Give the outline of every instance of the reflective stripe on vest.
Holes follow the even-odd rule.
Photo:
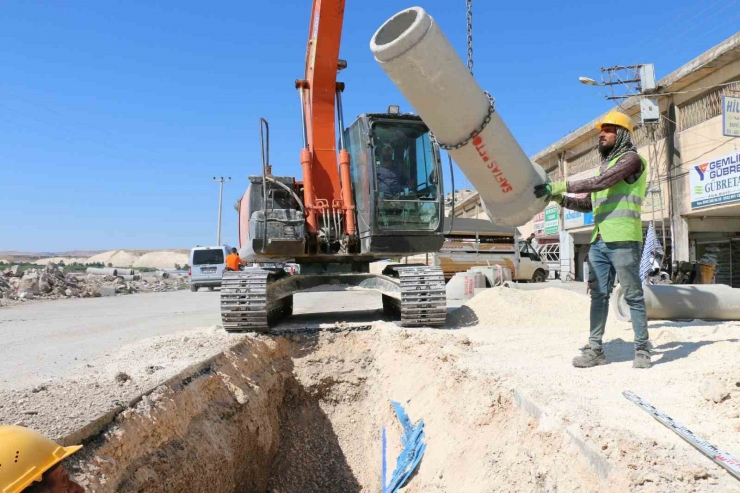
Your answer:
[[[641,174],[635,182],[630,184],[623,180],[606,190],[591,193],[591,196],[595,226],[591,242],[595,241],[600,233],[604,242],[629,241],[642,242],[642,231],[641,210],[646,194],[647,185],[648,165],[644,158],[640,157],[643,165]],[[606,168],[612,168],[624,154],[611,159]]]
[[[597,214],[594,215],[594,223],[600,223],[606,220],[624,217],[641,218],[641,213],[636,211],[628,210],[614,210],[614,211]]]
[[[631,195],[623,194],[614,194],[609,196],[601,198],[597,198],[592,204],[593,208],[618,202],[623,201],[637,205],[641,206],[643,201],[640,197]]]

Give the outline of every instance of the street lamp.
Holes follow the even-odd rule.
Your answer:
[[[579,77],[579,82],[585,85],[596,86],[603,85],[591,78],[587,77],[580,76],[582,77]]]

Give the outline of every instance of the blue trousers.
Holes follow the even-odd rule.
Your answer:
[[[591,244],[588,256],[589,274],[589,283],[591,291],[590,328],[589,346],[593,349],[601,351],[603,337],[609,309],[609,300],[614,283],[616,274],[623,290],[626,302],[630,309],[634,333],[635,350],[648,349],[649,336],[647,326],[647,318],[642,284],[639,275],[639,269],[642,251],[642,243],[631,241],[606,243],[600,238]]]

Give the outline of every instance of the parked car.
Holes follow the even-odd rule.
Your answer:
[[[190,268],[188,274],[190,278],[190,287],[192,292],[196,292],[200,287],[207,287],[211,290],[216,287],[220,287],[223,273],[226,268],[226,257],[231,249],[229,246],[197,246],[191,249],[190,256]]]

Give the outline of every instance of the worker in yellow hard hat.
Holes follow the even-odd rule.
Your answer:
[[[589,343],[573,361],[574,367],[587,368],[607,363],[602,347],[611,291],[616,275],[625,293],[625,300],[630,308],[634,333],[635,354],[633,368],[648,368],[652,366],[650,355],[645,302],[639,270],[643,240],[641,215],[643,202],[646,196],[648,163],[638,152],[632,141],[633,123],[629,116],[617,111],[611,111],[595,126],[598,130],[598,149],[602,160],[597,176],[584,180],[567,182],[563,181],[548,183],[536,186],[534,192],[536,197],[556,201],[566,208],[586,213],[593,212],[594,227],[588,258],[591,302]],[[578,198],[565,193],[584,194]]]
[[[84,493],[84,489],[78,484],[71,480],[66,470],[59,464],[62,460],[83,448],[79,445],[66,447],[61,446],[37,432],[21,426],[0,426],[0,493]]]

